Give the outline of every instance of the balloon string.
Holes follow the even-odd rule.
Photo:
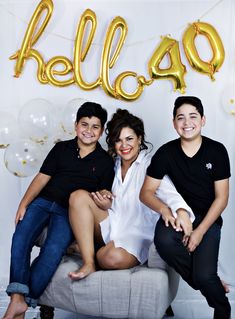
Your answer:
[[[200,20],[210,13],[210,12],[216,8],[220,3],[224,2],[224,0],[220,0],[216,3],[209,9],[203,14],[199,17],[199,21]]]
[[[135,42],[129,43],[131,44],[126,43],[125,46],[126,47],[130,47],[143,44],[147,42],[152,42],[150,41],[156,40],[157,36],[153,36],[144,40],[140,40]],[[200,20],[210,13],[219,5],[226,0],[219,0],[206,11],[197,19],[195,20]],[[57,33],[51,32],[47,32],[45,29],[44,33],[48,35],[54,36],[68,41],[74,42],[74,39],[69,38]],[[0,4],[0,8],[1,7],[10,15],[18,19],[25,24],[27,24],[27,22],[23,19],[14,14],[14,13],[5,7],[4,5]],[[91,43],[94,46],[101,46],[104,44],[98,43],[96,43],[95,41]],[[185,25],[179,28],[180,29],[185,28]],[[159,35],[159,39],[161,36],[162,35]]]

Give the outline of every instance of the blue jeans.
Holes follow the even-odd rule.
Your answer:
[[[159,254],[170,266],[174,268],[189,285],[195,289],[200,291],[205,297],[210,307],[214,308],[214,319],[230,319],[231,308],[223,287],[217,273],[217,267],[221,230],[221,226],[215,223],[208,229],[199,245],[193,253],[189,254],[186,247],[183,245],[182,240],[183,235],[182,232],[176,232],[171,226],[166,227],[164,222],[161,218],[156,225],[154,242]],[[196,217],[193,226],[194,230],[201,221],[201,217]]]
[[[33,306],[37,305],[37,300],[46,288],[57,268],[68,246],[73,240],[73,234],[69,223],[68,214],[68,210],[60,206],[54,202],[49,201],[42,198],[37,198],[29,205],[22,221],[18,223],[12,239],[10,277],[10,282],[6,291],[9,295],[13,293],[19,293],[25,295],[28,303]],[[48,228],[47,237],[40,250],[38,257],[31,264],[30,257],[32,249],[36,240],[46,225]]]

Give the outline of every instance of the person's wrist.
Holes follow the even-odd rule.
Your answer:
[[[163,205],[160,209],[160,211],[159,211],[161,215],[165,216],[166,215],[169,213],[169,207],[165,205]]]
[[[181,208],[177,210],[177,215],[180,216],[184,216],[189,217],[189,215],[187,211],[185,209]]]

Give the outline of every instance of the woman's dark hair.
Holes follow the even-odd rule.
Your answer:
[[[143,120],[132,114],[127,110],[123,109],[118,109],[112,116],[111,120],[107,123],[106,129],[105,131],[107,135],[106,137],[106,141],[108,146],[108,151],[112,156],[116,156],[115,145],[115,144],[118,140],[120,136],[121,132],[122,129],[128,127],[134,131],[137,136],[137,137],[141,137],[141,141],[140,150],[147,149],[148,149],[147,143],[151,145],[151,143],[145,141],[145,136],[144,125]]]

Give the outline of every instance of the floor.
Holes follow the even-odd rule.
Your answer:
[[[104,319],[100,317],[95,317],[80,315],[76,314],[61,310],[56,310],[55,313],[54,319]],[[38,311],[37,309],[33,311],[31,310],[27,311],[25,319],[40,319],[40,316]],[[169,318],[170,319],[191,319],[193,318],[184,317],[175,315],[174,317],[164,317],[165,319]],[[4,309],[2,308],[0,308],[0,317],[1,319],[4,313]],[[196,319],[210,319],[213,317],[203,316],[199,318]]]
[[[167,317],[170,319],[209,319],[214,318],[211,311],[208,312],[208,305],[205,303],[201,304],[197,304],[176,302],[177,303],[173,303],[173,308],[175,315],[174,317]],[[100,317],[94,317],[81,315],[57,309],[55,309],[54,319],[104,319]],[[4,291],[0,289],[0,319],[4,315],[9,299],[6,295]],[[27,311],[25,319],[40,319],[39,309],[30,309]],[[232,318],[235,319],[235,311],[232,312]],[[235,305],[232,301],[232,307],[234,311],[235,309]]]

